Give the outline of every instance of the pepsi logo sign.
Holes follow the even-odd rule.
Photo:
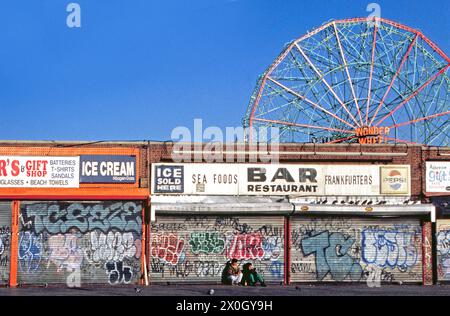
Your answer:
[[[408,194],[409,188],[409,168],[405,167],[381,167],[381,194]]]

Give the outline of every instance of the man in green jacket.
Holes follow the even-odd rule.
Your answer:
[[[255,286],[259,282],[261,286],[266,287],[266,285],[264,279],[261,275],[257,273],[255,268],[253,267],[251,263],[245,263],[243,267],[243,277],[241,283],[242,285]]]

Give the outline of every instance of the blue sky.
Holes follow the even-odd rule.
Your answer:
[[[0,0],[0,104],[1,112],[0,139],[39,140],[168,140],[175,126],[193,126],[193,118],[202,118],[205,126],[239,126],[258,77],[277,56],[286,43],[331,19],[367,16],[366,7],[371,1],[380,4],[382,17],[394,20],[420,30],[449,55],[450,5],[448,0],[400,0],[392,1],[330,0],[324,1],[280,0],[72,0]],[[66,5],[75,1],[81,5],[81,29],[71,29],[66,26]]]

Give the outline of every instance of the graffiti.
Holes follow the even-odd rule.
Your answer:
[[[177,264],[183,255],[183,253],[185,246],[185,240],[182,238],[180,238],[174,234],[153,234],[151,241],[151,253],[152,257],[156,257],[170,264],[175,265]]]
[[[272,276],[279,278],[283,277],[283,273],[284,267],[283,263],[278,261],[272,261],[268,269]]]
[[[6,226],[2,226],[4,227],[0,227],[0,284],[3,281],[9,280],[7,275],[9,272],[8,266],[9,262],[10,237],[11,235],[10,228]]]
[[[94,231],[90,233],[91,249],[89,259],[96,263],[114,261],[122,261],[126,258],[133,258],[131,257],[140,258],[140,240],[135,240],[133,235],[131,232],[125,233],[116,232],[114,233],[111,231],[106,234]]]
[[[192,275],[201,278],[212,277],[216,277],[220,276],[223,268],[223,264],[218,261],[214,260],[196,260],[192,261],[186,260],[181,263],[174,265],[168,264],[157,259],[152,259],[151,264],[151,273],[159,273],[165,276],[172,276],[178,278],[186,278]]]
[[[302,239],[302,236],[309,235],[319,231],[325,231],[338,232],[350,235],[351,230],[354,229],[352,222],[349,218],[312,218],[310,221],[306,222],[296,228],[296,233],[293,235],[296,236],[296,240],[292,240],[295,241],[300,242],[300,239]]]
[[[10,228],[6,226],[2,227],[0,227],[0,258],[7,248],[8,250],[9,248],[10,239],[11,231],[10,233]]]
[[[263,240],[263,236],[259,233],[252,233],[250,234],[235,234],[232,238],[227,249],[227,258],[234,258],[240,260],[249,260],[261,259],[264,257]]]
[[[378,219],[358,219],[347,217],[345,218],[309,218],[293,223],[293,228],[291,233],[292,247],[290,268],[292,279],[310,281],[367,282],[369,286],[378,286],[378,282],[390,283],[398,280],[422,281],[423,270],[422,259],[427,257],[422,252],[422,226],[414,221],[395,219],[388,224]]]
[[[61,235],[63,234],[59,234],[48,237],[49,258],[47,266],[48,268],[52,264],[56,265],[57,272],[66,271],[71,271],[79,270],[81,265],[83,261],[84,254],[78,243],[79,243],[79,238],[75,235],[71,234]]]
[[[152,223],[151,234],[149,241],[151,258],[150,265],[150,272],[154,282],[159,282],[179,280],[194,282],[200,280],[215,282],[220,282],[220,277],[226,262],[233,258],[242,260],[241,265],[249,261],[267,279],[273,281],[282,281],[284,273],[284,222],[277,225],[267,224],[261,225],[261,218],[252,217],[244,218],[225,216],[188,216],[181,220],[174,217],[161,217],[158,223]],[[272,221],[268,220],[262,222],[269,223]]]
[[[52,234],[67,233],[74,229],[82,233],[90,232],[97,229],[105,233],[112,229],[116,229],[123,232],[131,232],[140,233],[142,226],[142,209],[141,205],[131,202],[118,202],[109,205],[103,204],[96,204],[96,205],[77,203],[67,204],[61,203],[57,204],[45,203],[38,203],[25,205],[25,210],[22,210],[23,221],[26,225],[31,226],[32,231],[38,234],[45,232]]]
[[[352,281],[359,281],[362,276],[362,269],[358,261],[349,254],[351,248],[355,241],[354,239],[341,233],[329,233],[328,230],[306,238],[301,240],[301,248],[305,256],[313,255],[315,256],[316,274],[318,280],[323,280],[329,273],[334,281],[342,281],[348,278]]]
[[[123,264],[123,262],[110,262],[106,263],[106,268],[108,276],[108,280],[109,284],[114,285],[122,283],[128,284],[130,283],[133,276],[132,268]]]
[[[265,225],[255,231],[261,233],[262,236],[270,236],[274,237],[276,236],[280,238],[284,235],[284,229],[281,227],[270,225]]]
[[[247,224],[245,223],[241,224],[239,218],[233,217],[218,217],[215,222],[214,225],[220,231],[230,229],[230,228],[235,231],[239,233],[246,233],[252,228]]]
[[[264,251],[264,252],[263,260],[271,260],[273,261],[278,260],[279,256],[280,258],[282,243],[282,238],[280,237],[265,237],[264,239],[263,237],[262,247]]]
[[[445,279],[450,279],[450,258],[444,258],[439,264],[439,268],[441,276]]]
[[[362,234],[362,258],[365,263],[374,264],[380,267],[386,267],[397,268],[403,271],[413,266],[417,263],[418,255],[418,251],[415,246],[415,233],[411,232],[403,232],[378,229],[365,229]]]
[[[364,270],[364,275],[366,278],[367,285],[370,287],[379,287],[381,286],[381,282],[386,283],[391,283],[395,281],[395,277],[393,273],[388,272],[385,268],[382,268],[376,265],[367,265]]]
[[[34,234],[27,231],[20,234],[19,243],[19,250],[18,257],[21,269],[27,272],[37,271],[39,269],[41,261],[41,252],[43,248],[42,235],[38,236]]]
[[[187,228],[185,224],[179,223],[152,223],[151,230],[152,231],[156,232],[160,231],[171,232],[183,231],[187,230]]]
[[[79,282],[113,284],[128,283],[139,274],[141,253],[142,208],[139,202],[103,202],[99,203],[83,202],[27,202],[22,204],[20,217],[21,228],[19,244],[19,259],[20,269],[17,280],[23,284],[45,283],[64,283],[68,286],[81,286]]]
[[[194,269],[197,277],[205,277],[212,276],[212,277],[221,275],[221,271],[223,267],[222,264],[216,261],[195,261],[194,264]]]
[[[315,270],[315,266],[313,262],[292,262],[291,267],[291,271],[293,274],[298,273],[305,273],[316,274]]]
[[[442,230],[444,231],[439,231],[437,235],[437,252],[441,255],[449,255],[450,253],[450,230]]]
[[[191,251],[195,254],[203,253],[206,254],[218,254],[223,252],[225,245],[225,240],[220,237],[218,233],[200,232],[193,232],[190,236],[189,243],[191,247]]]
[[[443,225],[438,228],[438,231],[436,237],[437,262],[437,267],[439,279],[446,281],[450,279],[450,230],[448,225]]]

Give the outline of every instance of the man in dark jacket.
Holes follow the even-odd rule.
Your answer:
[[[242,279],[243,275],[239,268],[238,261],[237,259],[231,259],[233,260],[227,262],[222,272],[222,284],[231,285],[239,285]]]

